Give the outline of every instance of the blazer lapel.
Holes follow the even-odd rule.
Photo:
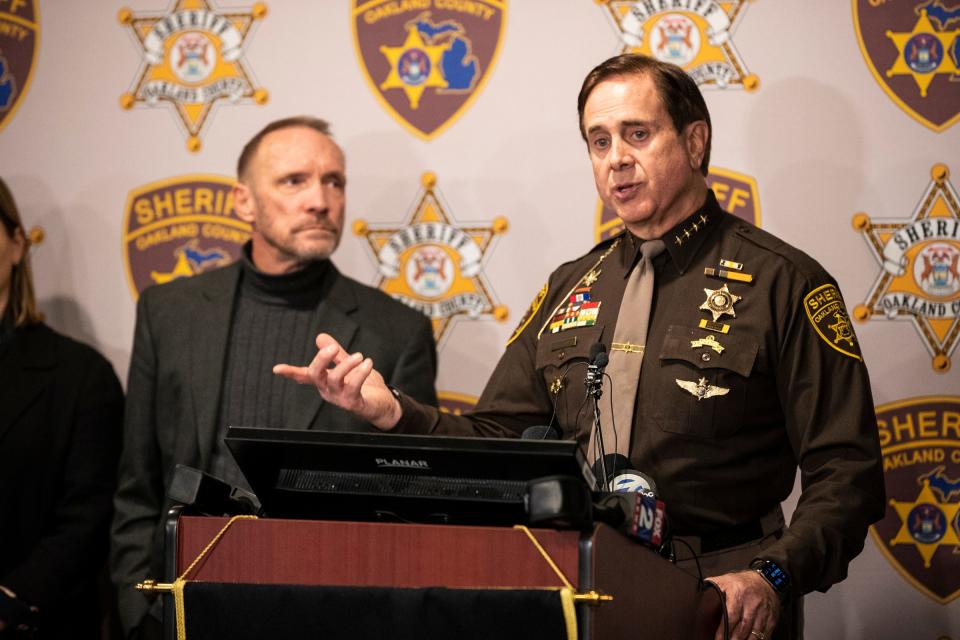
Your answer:
[[[190,325],[191,359],[191,388],[199,453],[203,468],[208,467],[218,426],[217,421],[230,327],[240,273],[240,265],[236,263],[221,270],[200,294],[200,301],[188,321]]]
[[[0,388],[4,388],[5,405],[0,413],[0,442],[23,412],[44,389],[50,371],[55,366],[55,354],[53,348],[53,342],[36,339],[38,332],[48,330],[44,327],[32,327],[24,329],[20,329],[0,370]]]
[[[320,333],[330,334],[345,350],[350,351],[358,326],[352,315],[357,307],[356,298],[348,280],[342,277],[331,262],[328,275],[323,286],[324,292],[311,321],[310,335],[314,337]],[[323,402],[317,390],[309,385],[299,385],[292,383],[289,392],[290,401],[285,412],[286,427],[293,429],[307,429],[311,428]],[[315,345],[311,342],[307,347],[303,362],[310,362],[316,353]]]

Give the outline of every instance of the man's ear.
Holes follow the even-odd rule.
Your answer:
[[[238,182],[234,185],[232,194],[233,196],[234,207],[238,218],[247,223],[253,225],[255,220],[255,201],[252,191],[249,186],[241,182]]]
[[[685,133],[685,142],[691,168],[698,172],[703,160],[709,135],[709,127],[706,122],[702,120],[698,120],[687,125]]]

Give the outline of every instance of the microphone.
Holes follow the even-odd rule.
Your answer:
[[[561,438],[559,431],[551,425],[537,425],[526,428],[522,433],[521,439],[532,440],[560,440]]]
[[[659,551],[667,539],[667,524],[664,502],[653,496],[638,492],[618,492],[604,495],[594,506],[594,515],[596,519],[616,528],[630,538]]]
[[[664,503],[654,496],[636,492],[624,494],[629,497],[632,503],[632,512],[628,512],[629,516],[624,532],[630,537],[640,541],[658,549],[662,546],[665,538],[665,528],[666,520]]]
[[[603,370],[609,361],[609,357],[603,344],[598,342],[591,346],[587,372],[584,383],[588,390],[588,393],[598,399],[601,393]]]
[[[649,475],[631,468],[631,463],[627,457],[618,453],[613,453],[605,456],[602,462],[599,458],[593,465],[593,471],[595,476],[603,479],[605,486],[609,486],[611,491],[619,493],[630,492],[639,492],[654,496],[658,494],[656,483]],[[606,471],[606,476],[602,475],[604,467]]]
[[[659,551],[665,542],[669,539],[664,502],[657,497],[657,485],[649,475],[632,468],[630,460],[622,454],[615,453],[606,455],[594,464],[595,473],[606,467],[607,471],[604,485],[612,488],[610,493],[601,494],[594,510],[598,519],[616,528],[629,537]]]
[[[592,345],[591,346],[589,358],[592,364],[596,359],[600,352],[605,352],[605,345],[598,341],[598,342]]]

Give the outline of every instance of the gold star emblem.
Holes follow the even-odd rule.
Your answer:
[[[901,526],[889,545],[908,544],[914,545],[924,562],[924,567],[929,568],[933,556],[939,547],[960,545],[960,539],[951,524],[954,520],[960,507],[960,503],[940,503],[931,488],[929,479],[923,479],[923,487],[914,501],[899,501],[891,499],[889,502],[901,520]]]
[[[596,283],[600,275],[601,271],[600,269],[590,270],[583,278],[582,283],[585,286],[591,286]]]
[[[421,178],[423,190],[409,220],[401,225],[370,225],[361,218],[354,222],[353,229],[355,234],[365,237],[379,270],[379,275],[375,286],[431,318],[436,340],[439,344],[452,320],[466,316],[470,321],[489,316],[502,323],[510,316],[507,307],[497,304],[484,272],[482,263],[496,236],[506,232],[509,224],[505,218],[498,217],[488,224],[459,225],[446,213],[436,190],[436,175],[427,171]]]
[[[448,86],[441,72],[441,58],[446,49],[446,45],[428,45],[424,41],[415,25],[409,25],[407,29],[407,37],[403,44],[395,47],[381,46],[380,51],[387,59],[391,69],[386,78],[380,85],[381,90],[398,88],[404,91],[409,101],[411,109],[418,109],[420,99],[426,88],[433,87],[444,88]]]
[[[727,284],[725,284],[719,289],[711,289],[703,288],[708,298],[698,309],[705,310],[712,313],[714,322],[718,321],[721,316],[725,314],[735,317],[734,304],[742,299],[741,297],[733,294],[729,291]]]
[[[243,58],[243,53],[254,22],[265,17],[268,10],[264,4],[256,3],[246,12],[219,13],[207,0],[178,0],[172,9],[162,14],[138,15],[127,9],[122,9],[118,15],[120,23],[130,28],[141,49],[143,63],[130,91],[121,96],[120,104],[123,109],[131,109],[138,104],[152,107],[164,103],[174,108],[188,133],[187,148],[195,153],[201,149],[200,134],[214,106],[225,99],[232,104],[251,102],[262,105],[268,101],[268,91],[253,87],[250,73]]]
[[[897,48],[898,55],[893,65],[886,72],[887,78],[899,75],[911,75],[919,88],[922,97],[926,97],[929,86],[937,74],[958,74],[960,70],[949,55],[954,39],[958,37],[958,30],[941,32],[935,30],[925,10],[920,10],[920,16],[912,31],[895,33],[889,30],[885,33]]]
[[[848,320],[845,314],[839,312],[834,314],[836,322],[827,326],[835,332],[834,344],[842,341],[846,342],[850,347],[854,347],[854,337]]]

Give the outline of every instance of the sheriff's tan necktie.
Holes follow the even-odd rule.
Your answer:
[[[642,257],[629,276],[617,320],[606,370],[603,395],[600,400],[601,422],[604,450],[606,454],[618,453],[628,457],[630,447],[635,404],[650,317],[650,311],[655,282],[654,278],[655,272],[652,260],[665,249],[663,240],[651,240],[643,243],[640,248]],[[592,431],[588,449],[588,460],[593,461],[600,454],[596,442],[596,432]],[[610,409],[612,400],[612,416]]]

